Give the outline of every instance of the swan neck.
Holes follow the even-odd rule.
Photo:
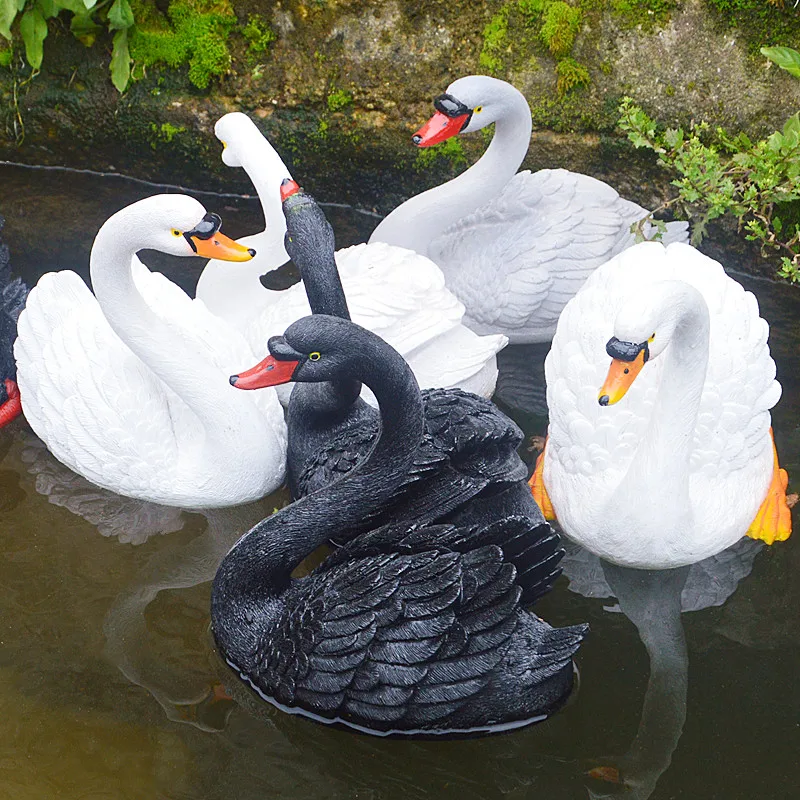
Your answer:
[[[360,351],[359,368],[352,377],[365,383],[374,393],[379,405],[380,433],[368,456],[352,470],[337,481],[295,502],[258,524],[237,543],[223,562],[215,582],[215,594],[222,596],[275,595],[288,585],[290,573],[305,557],[321,545],[355,525],[380,508],[402,482],[412,465],[423,430],[423,403],[414,375],[403,359],[380,339],[371,335],[351,337],[352,346]]]
[[[452,225],[499,196],[516,173],[528,150],[532,127],[530,109],[523,95],[508,85],[507,112],[496,120],[494,137],[484,154],[470,169],[448,182],[411,198],[388,215],[373,232],[369,242],[383,242],[408,248],[430,257],[431,243]]]
[[[665,282],[663,297],[664,314],[674,318],[674,330],[667,346],[659,357],[664,359],[664,366],[649,426],[628,470],[630,489],[643,492],[649,503],[663,501],[679,511],[690,514],[689,491],[689,468],[694,435],[708,363],[709,352],[710,318],[707,305],[698,291],[684,282]]]
[[[218,430],[227,430],[229,419],[229,397],[226,376],[210,367],[206,359],[182,336],[151,309],[135,285],[132,266],[137,251],[148,246],[147,242],[132,242],[124,225],[124,215],[117,214],[102,227],[95,240],[90,257],[90,275],[95,296],[111,328],[128,347],[162,382],[176,393],[197,415],[205,427],[206,437],[216,440]]]

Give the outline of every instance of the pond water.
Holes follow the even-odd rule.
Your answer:
[[[590,621],[592,630],[577,656],[581,684],[565,708],[545,723],[494,737],[454,740],[384,740],[327,727],[257,704],[235,684],[216,656],[209,630],[209,583],[222,556],[243,531],[288,499],[281,493],[252,506],[203,515],[149,506],[94,488],[53,460],[21,420],[0,433],[0,720],[0,796],[12,800],[57,797],[77,800],[307,798],[549,798],[620,797],[694,800],[798,797],[794,768],[800,744],[800,536],[768,549],[748,541],[690,571],[647,573],[609,568],[581,551],[571,553],[555,589],[537,605],[537,611],[555,626]],[[0,207],[15,268],[31,283],[47,270],[70,268],[85,274],[93,233],[113,211],[155,190],[129,181],[0,166]],[[800,476],[800,291],[737,275],[758,297],[763,315],[772,325],[771,347],[785,393],[773,416],[778,449],[790,475]],[[531,436],[545,432],[540,376],[544,347],[517,347],[502,354],[500,402]],[[254,199],[198,195],[207,208],[222,213],[225,232],[235,237],[261,229],[260,208]],[[363,240],[377,220],[351,209],[326,207],[341,245]],[[179,259],[158,264],[190,290],[203,263]],[[627,791],[607,780],[617,768],[628,782]],[[223,684],[235,692],[233,701],[220,691]]]

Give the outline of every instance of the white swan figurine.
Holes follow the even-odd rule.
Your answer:
[[[563,312],[545,365],[550,423],[546,446],[531,481],[534,496],[550,518],[556,517],[567,535],[597,555],[619,565],[651,569],[672,568],[694,563],[725,550],[745,534],[771,542],[790,536],[791,518],[786,499],[787,474],[778,466],[769,413],[782,394],[767,342],[769,326],[760,318],[756,298],[726,274],[721,266],[689,245],[645,242],[627,250],[596,270]]]
[[[560,312],[592,271],[635,241],[629,226],[649,214],[644,208],[620,197],[612,187],[591,177],[562,169],[516,172],[529,148],[532,124],[529,106],[523,94],[506,82],[486,76],[466,76],[455,81],[434,102],[436,113],[412,138],[417,146],[428,147],[460,133],[477,131],[495,122],[495,133],[490,145],[479,161],[455,179],[409,199],[379,223],[369,240],[407,247],[432,259],[444,272],[447,286],[466,306],[465,324],[478,333],[503,332],[513,344],[550,341]],[[663,242],[688,241],[686,222],[668,223]]]
[[[228,375],[254,354],[239,334],[159,273],[151,273],[134,255],[145,247],[180,256],[212,255],[233,260],[250,259],[251,252],[219,233],[220,220],[194,199],[181,195],[159,195],[136,202],[110,217],[99,230],[91,250],[90,270],[95,296],[74,271],[47,272],[32,291],[20,319],[15,351],[23,410],[31,427],[60,461],[95,484],[128,497],[187,508],[208,508],[242,504],[270,493],[283,482],[287,432],[276,393],[241,393],[228,384]]]
[[[487,336],[479,336],[462,324],[464,306],[445,285],[444,274],[432,261],[406,249],[378,243],[358,245],[336,251],[336,261],[353,321],[381,336],[409,362],[421,388],[459,388],[487,397],[492,395],[497,377],[496,353],[508,343],[506,337],[489,330]],[[301,283],[283,291],[270,291],[260,283],[260,276],[289,261],[283,242],[286,226],[281,207],[280,185],[290,174],[275,150],[246,115],[234,111],[217,120],[214,132],[224,145],[223,163],[244,168],[259,194],[267,226],[264,232],[238,240],[258,252],[251,262],[232,264],[210,260],[198,282],[196,295],[213,312],[238,328],[256,351],[273,335],[280,335],[293,322],[311,312]]]

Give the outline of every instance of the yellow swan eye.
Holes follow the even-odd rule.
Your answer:
[[[182,233],[181,231],[177,229],[173,229],[171,232],[173,236],[178,237],[179,237],[183,234]]]
[[[478,106],[474,108],[474,113],[479,114],[477,113],[481,113],[482,109],[482,106]]]
[[[309,359],[312,361],[316,361],[320,360],[321,356],[321,353],[316,351],[309,354]]]
[[[223,147],[223,150],[227,148],[227,143],[223,140],[221,140],[221,143]]]
[[[655,331],[651,336],[650,338],[649,336],[648,342],[652,342],[655,338],[656,334]]]

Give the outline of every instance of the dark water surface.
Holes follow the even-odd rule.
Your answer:
[[[218,691],[231,678],[215,655],[209,631],[209,582],[221,557],[241,533],[287,499],[282,493],[249,507],[203,515],[149,506],[96,489],[53,460],[22,422],[0,432],[0,756],[0,796],[5,800],[64,798],[71,800],[242,800],[271,798],[387,800],[397,798],[594,798],[614,796],[660,800],[780,800],[799,797],[795,770],[800,742],[800,536],[769,549],[748,541],[692,570],[646,573],[604,566],[583,552],[571,554],[561,580],[536,610],[555,626],[589,620],[593,630],[579,653],[580,686],[566,707],[548,722],[520,731],[481,739],[442,741],[383,740],[327,727],[259,705],[239,690],[233,702]],[[86,276],[89,250],[96,229],[114,211],[154,190],[120,180],[24,170],[0,166],[0,207],[15,269],[31,282],[48,270],[71,268]],[[800,291],[767,282],[741,279],[755,293],[772,328],[771,346],[785,394],[772,416],[782,463],[800,476],[800,326]],[[543,349],[518,347],[503,354],[500,393],[505,407],[532,436],[546,429],[534,376],[540,372]],[[261,229],[258,201],[198,196],[208,209],[222,213],[225,232],[235,237]],[[364,239],[376,220],[351,210],[327,208],[341,246]],[[161,264],[170,276],[191,289],[203,263],[178,258]],[[607,780],[617,768],[630,784],[625,791]]]

